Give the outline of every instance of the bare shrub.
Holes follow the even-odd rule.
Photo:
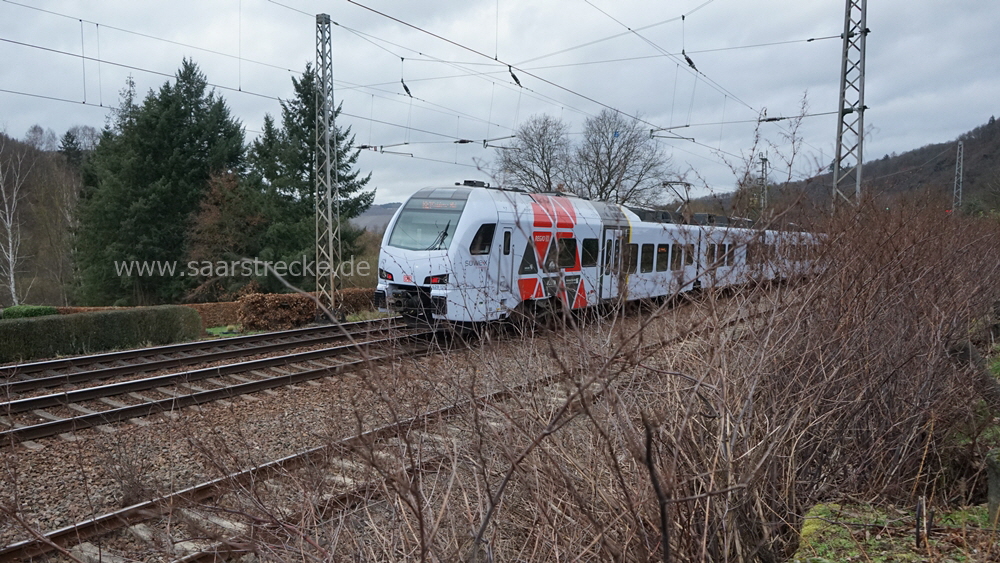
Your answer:
[[[355,448],[334,449],[285,475],[243,485],[203,510],[245,523],[251,531],[234,542],[260,560],[287,561],[388,560],[459,561],[784,561],[793,553],[803,514],[817,502],[849,499],[910,505],[920,496],[939,502],[975,500],[981,456],[975,437],[992,418],[995,392],[968,347],[990,343],[993,305],[1000,297],[1000,224],[945,215],[930,205],[893,206],[870,205],[821,221],[810,230],[822,234],[809,277],[786,271],[788,282],[760,282],[725,293],[708,292],[637,306],[615,306],[601,318],[552,314],[562,330],[490,329],[454,340],[436,356],[370,366],[346,392],[331,395],[330,429],[303,428],[327,444],[386,423],[405,421],[431,407],[465,405],[456,416],[412,424],[392,436],[371,437]],[[219,475],[263,462],[248,435],[243,444],[202,443],[194,448]],[[537,389],[483,402],[481,395],[548,377]],[[141,476],[141,460],[115,462]]]
[[[136,434],[118,432],[109,436],[104,442],[99,458],[103,460],[103,466],[118,486],[121,506],[125,507],[146,500],[151,497],[155,490],[152,474],[159,464],[157,458],[160,453],[154,444]]]

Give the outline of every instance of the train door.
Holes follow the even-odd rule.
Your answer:
[[[620,229],[605,228],[603,238],[600,283],[600,296],[601,300],[616,298],[619,294],[621,250],[622,239],[624,231]]]
[[[501,301],[501,306],[513,306],[513,303],[503,301],[509,299],[512,292],[512,285],[514,264],[512,246],[512,238],[513,232],[512,228],[504,228],[500,240],[500,248],[498,264],[498,276],[497,274],[499,298]]]

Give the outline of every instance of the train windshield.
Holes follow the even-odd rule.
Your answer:
[[[413,197],[406,203],[393,228],[388,241],[389,246],[410,250],[446,250],[449,246],[466,203],[464,199],[425,198]]]

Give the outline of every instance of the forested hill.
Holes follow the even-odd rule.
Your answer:
[[[865,163],[863,169],[863,189],[874,194],[896,195],[909,192],[940,192],[950,197],[955,181],[958,140],[963,142],[964,157],[963,164],[963,208],[970,213],[990,209],[1000,209],[1000,124],[991,116],[988,122],[950,141],[928,145],[899,154],[893,153]],[[810,181],[810,188],[824,189],[832,183],[832,175],[826,174]]]

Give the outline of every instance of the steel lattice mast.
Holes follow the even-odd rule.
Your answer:
[[[962,204],[964,153],[963,142],[959,140],[957,147],[957,156],[954,187],[953,190],[953,202],[952,209],[955,213],[960,209]]]
[[[328,14],[317,14],[316,19],[316,140],[315,161],[316,256],[316,286],[317,296],[322,306],[335,311],[336,268],[341,264],[341,251],[339,209],[339,186],[333,92],[333,76],[331,30],[331,20]],[[316,316],[321,316],[323,311],[318,311]]]
[[[840,114],[835,157],[833,165],[833,194],[834,206],[840,197],[856,204],[860,202],[863,157],[864,117],[865,44],[869,30],[866,25],[866,8],[867,0],[847,0],[843,38],[843,48],[840,87]],[[854,200],[849,196],[851,183],[854,184]]]

